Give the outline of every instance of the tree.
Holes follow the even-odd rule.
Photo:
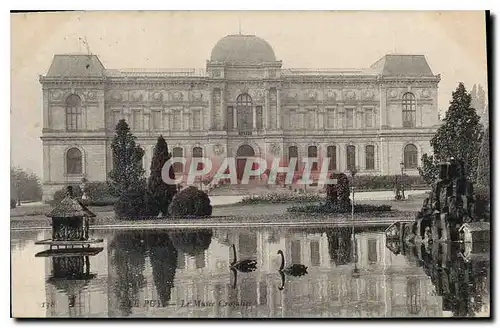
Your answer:
[[[488,105],[487,104],[486,93],[482,85],[478,84],[480,85],[474,85],[471,92],[471,107],[475,109],[476,109],[477,114],[481,117],[483,123],[488,121],[488,108],[487,110]]]
[[[27,171],[22,169],[18,167],[10,168],[10,187],[11,199],[14,199],[18,201],[40,201],[42,198],[42,189],[39,177],[32,172]]]
[[[477,179],[476,181],[478,185],[484,186],[489,188],[490,184],[490,147],[489,142],[490,144],[489,133],[489,126],[487,126],[484,131],[484,136],[483,134],[481,148],[479,154],[477,174]]]
[[[161,212],[164,216],[168,215],[168,209],[173,197],[176,193],[177,189],[175,184],[169,184],[162,180],[162,170],[166,162],[172,157],[168,150],[168,146],[163,136],[160,136],[155,147],[153,156],[150,168],[151,172],[148,181],[147,189],[151,198],[151,207],[157,215]],[[173,166],[170,166],[169,171],[169,176],[173,181],[175,177]]]
[[[475,182],[481,137],[482,126],[479,122],[479,118],[475,109],[471,107],[471,96],[466,90],[463,83],[459,83],[458,87],[452,94],[452,100],[443,122],[430,142],[433,152],[432,157],[424,153],[422,157],[422,166],[419,170],[421,176],[430,184],[437,179],[437,169],[436,167],[439,162],[446,161],[452,157],[463,160],[465,164],[468,179]]]
[[[144,153],[142,149],[135,142],[136,138],[130,131],[128,124],[123,119],[118,122],[116,129],[116,133],[113,141],[111,145],[113,157],[113,168],[109,174],[111,189],[115,195],[119,196],[133,186],[135,188],[141,185],[145,185],[144,170],[142,167],[142,160]]]

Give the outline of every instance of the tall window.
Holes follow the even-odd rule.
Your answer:
[[[81,128],[81,119],[82,113],[81,104],[81,100],[79,96],[74,94],[70,94],[66,99],[66,130],[76,130]]]
[[[263,116],[262,106],[256,106],[256,126],[257,130],[262,130],[262,126]]]
[[[66,170],[67,174],[82,174],[83,170],[82,161],[82,155],[81,151],[77,148],[72,148],[67,151],[66,156]]]
[[[375,168],[375,148],[373,145],[369,145],[365,147],[365,166],[366,170],[374,170]]]
[[[351,145],[350,145],[346,147],[346,152],[347,168],[348,170],[352,170],[354,169],[356,164],[355,157],[355,150],[356,152],[355,146]]]
[[[404,151],[404,167],[407,169],[416,169],[418,165],[418,153],[417,148],[414,144],[409,144],[405,146]]]
[[[193,126],[193,130],[197,131],[201,130],[201,111],[199,110],[194,110],[192,114]]]
[[[244,130],[248,131],[253,129],[253,121],[252,102],[252,98],[247,94],[245,93],[238,96],[236,100],[236,105],[237,109],[236,113],[238,122],[237,123],[238,130]]]
[[[315,112],[312,110],[308,110],[306,113],[306,128],[310,130],[315,128]]]
[[[317,159],[317,147],[315,146],[309,146],[308,149],[308,158],[311,159]],[[318,168],[318,163],[316,162],[315,161],[312,165],[312,171],[316,171]]]
[[[415,127],[416,125],[416,102],[415,97],[413,93],[408,92],[403,95],[402,100],[402,105],[403,123],[403,127]]]
[[[183,129],[182,115],[180,110],[176,110],[174,111],[173,112],[173,126],[172,126],[174,131],[182,131]]]
[[[141,122],[142,122],[141,118],[142,114],[141,111],[133,111],[133,124],[134,130],[141,130]]]
[[[353,128],[353,109],[346,109],[345,113],[346,121],[346,128]]]
[[[177,158],[183,158],[183,149],[179,147],[174,147],[172,153],[172,157]],[[183,173],[184,166],[183,165],[181,162],[177,162],[173,164],[175,174],[176,173]]]
[[[376,263],[378,258],[377,253],[377,240],[375,239],[369,239],[368,242],[368,262],[371,263]]]
[[[328,146],[327,149],[327,157],[329,158],[329,162],[328,169],[329,171],[333,170],[337,170],[337,165],[336,167],[337,162],[336,157],[336,146]]]
[[[194,147],[192,151],[192,157],[195,158],[202,158],[203,156],[203,151],[201,147]],[[202,170],[203,168],[203,163],[199,162],[197,164],[197,170]]]
[[[295,146],[290,146],[288,149],[289,158],[289,162],[291,162],[292,158],[296,158],[297,162],[296,161],[295,171],[298,171],[298,148]]]
[[[327,125],[328,129],[332,129],[335,128],[335,109],[328,109],[327,112]]]
[[[373,111],[372,109],[368,109],[366,110],[365,111],[365,127],[369,128],[373,127]]]
[[[161,130],[162,121],[161,112],[159,111],[152,111],[152,121],[153,131],[154,129],[156,131]]]
[[[227,109],[227,125],[228,131],[232,131],[234,129],[234,125],[233,124],[234,120],[233,115],[234,115],[234,111],[232,106],[228,106]]]

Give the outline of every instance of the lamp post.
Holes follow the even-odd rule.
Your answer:
[[[352,178],[352,188],[351,186],[352,192],[351,211],[352,229],[352,237],[354,241],[354,204],[355,206],[354,199],[354,189],[355,191],[354,184],[354,178],[357,172],[357,171],[356,167],[352,167],[350,171]]]
[[[405,199],[404,188],[404,161],[401,161],[400,165],[401,169],[401,189],[402,197],[403,201]]]

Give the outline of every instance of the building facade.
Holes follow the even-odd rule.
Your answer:
[[[205,69],[151,70],[107,70],[96,55],[55,55],[47,74],[40,77],[43,93],[43,172],[44,198],[48,199],[65,184],[79,182],[84,176],[90,181],[105,181],[112,165],[111,144],[116,123],[125,118],[145,153],[144,160],[145,168],[149,167],[157,137],[164,136],[174,157],[209,157],[216,164],[229,157],[259,156],[270,162],[277,157],[285,162],[294,157],[329,158],[328,170],[344,172],[355,166],[361,174],[387,175],[400,173],[400,162],[404,162],[406,174],[416,174],[421,155],[429,150],[429,141],[439,124],[437,103],[439,76],[433,74],[423,55],[386,55],[368,68],[355,70],[284,69],[267,41],[252,35],[229,35],[216,42]],[[181,165],[176,168],[179,172],[186,168]]]

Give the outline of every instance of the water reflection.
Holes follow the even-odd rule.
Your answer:
[[[350,228],[296,229],[240,229],[203,230],[95,231],[105,242],[105,251],[91,258],[92,266],[89,273],[97,276],[83,283],[66,279],[65,288],[52,288],[47,279],[53,272],[39,272],[46,290],[46,301],[60,304],[46,312],[48,316],[167,317],[404,317],[410,316],[439,317],[449,314],[460,316],[481,312],[485,304],[489,304],[489,257],[478,258],[465,250],[413,248],[401,245],[392,245],[399,250],[394,254],[386,245],[383,231],[356,230],[354,239]],[[236,245],[237,259],[255,259],[258,263],[256,271],[236,275],[229,269],[233,258],[232,244]],[[281,260],[278,250],[282,250],[286,264],[302,264],[307,267],[308,274],[299,277],[287,276],[285,281],[279,272]],[[48,261],[37,257],[34,261]],[[12,256],[16,257],[18,253],[13,251]],[[285,288],[279,291],[284,282]]]
[[[422,267],[426,275],[430,277],[438,296],[442,297],[443,303],[443,310],[451,312],[454,317],[469,317],[484,313],[489,312],[489,277],[490,273],[489,244],[479,244],[475,249],[475,253],[470,250],[466,244],[452,243],[438,243],[415,245],[391,242],[390,249],[402,253],[410,262]],[[413,299],[419,296],[417,285],[414,281],[408,286],[408,307],[415,312],[418,307],[413,303],[419,303]]]

